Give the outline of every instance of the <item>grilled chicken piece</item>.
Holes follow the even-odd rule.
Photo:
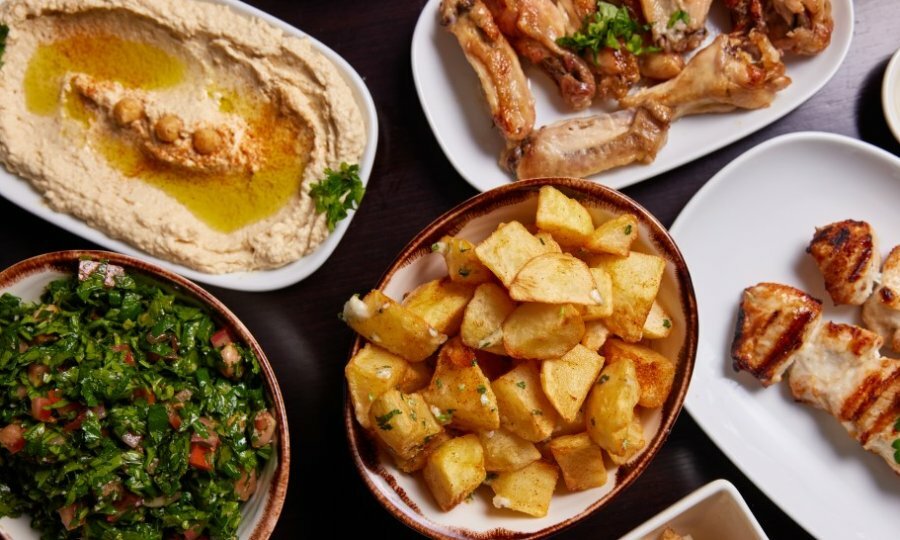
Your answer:
[[[900,466],[895,460],[891,441],[900,437],[893,425],[900,416],[900,360],[881,357],[879,353],[882,343],[881,336],[857,326],[827,322],[797,354],[789,376],[790,389],[796,399],[826,411],[839,420],[848,432],[868,450],[880,455],[899,474]]]
[[[494,124],[509,143],[515,143],[522,140],[532,132],[535,119],[534,100],[517,55],[497,26],[490,12],[480,0],[443,0],[440,6],[441,22],[458,40],[468,61],[477,74],[490,109]]]
[[[818,228],[806,251],[813,256],[823,275],[826,289],[836,305],[844,304],[857,305],[863,304],[872,292],[880,264],[880,257],[874,232],[869,224],[863,221],[845,220]]]
[[[668,80],[674,78],[681,73],[684,68],[685,64],[684,58],[681,54],[669,52],[656,52],[642,55],[639,60],[639,67],[640,73],[643,77],[660,81]]]
[[[665,143],[670,122],[670,110],[651,102],[636,108],[582,118],[564,120],[539,129],[518,146],[507,150],[501,158],[501,164],[516,175],[517,179],[551,176],[563,176],[584,177],[612,168],[636,162],[648,163],[654,159],[658,151]]]
[[[586,62],[573,52],[557,45],[556,40],[567,35],[568,19],[564,12],[550,0],[485,0],[485,4],[493,15],[498,27],[507,38],[518,53],[552,77],[559,87],[561,95],[568,105],[577,111],[590,106],[596,91],[596,82]]]
[[[801,55],[814,55],[824,50],[830,43],[834,23],[831,13],[831,0],[767,0],[766,20],[768,25],[768,34],[773,43],[784,51],[788,51]]]
[[[889,254],[884,261],[882,268],[880,285],[875,288],[874,292],[863,305],[862,312],[862,318],[866,327],[880,335],[891,347],[896,352],[900,352],[900,246],[896,246]]]
[[[761,283],[744,290],[739,310],[731,352],[735,370],[746,370],[760,380],[764,386],[779,382],[793,360],[796,354],[819,324],[822,310],[820,301],[795,288],[775,283]]]
[[[693,57],[678,76],[664,83],[653,86],[621,99],[619,104],[624,107],[634,107],[651,100],[674,109],[673,120],[686,115],[714,112],[726,112],[736,108],[753,109],[767,107],[773,100],[777,92],[789,85],[791,81],[785,74],[785,66],[781,60],[781,56],[764,34],[752,30],[748,35],[722,34]]]
[[[666,51],[682,52],[694,49],[699,46],[707,35],[706,20],[713,0],[640,0],[642,10],[647,22],[650,26],[654,44]]]

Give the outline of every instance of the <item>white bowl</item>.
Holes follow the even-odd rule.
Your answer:
[[[882,86],[882,103],[886,120],[888,125],[896,139],[900,142],[900,49],[892,57],[886,68]]]

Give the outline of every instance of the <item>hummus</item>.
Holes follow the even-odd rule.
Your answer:
[[[8,170],[29,180],[53,210],[72,214],[114,238],[121,239],[153,255],[205,272],[219,273],[279,267],[310,253],[329,234],[324,215],[318,214],[307,191],[329,168],[337,170],[342,162],[358,163],[366,142],[362,116],[350,89],[336,68],[304,39],[288,36],[263,21],[237,14],[227,7],[195,0],[10,0],[0,5],[0,21],[10,28],[0,71],[0,159]]]

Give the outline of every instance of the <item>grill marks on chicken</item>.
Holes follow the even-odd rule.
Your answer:
[[[494,21],[493,16],[481,0],[443,0],[440,6],[441,22],[458,40],[468,61],[478,76],[495,125],[509,143],[519,142],[532,132],[535,120],[534,100],[517,55]]]
[[[844,220],[818,228],[807,250],[815,260],[824,278],[826,289],[835,304],[862,305],[871,294],[877,277],[880,260],[875,234],[870,225],[864,221]]]

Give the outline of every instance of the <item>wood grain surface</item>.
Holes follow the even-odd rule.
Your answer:
[[[378,153],[365,201],[338,249],[320,270],[296,286],[270,293],[246,293],[209,288],[245,322],[267,352],[282,386],[292,435],[293,465],[286,504],[273,539],[303,538],[323,530],[336,537],[344,535],[399,538],[418,536],[393,519],[369,494],[351,463],[342,424],[343,368],[353,335],[336,316],[347,296],[370,288],[408,240],[437,216],[476,193],[455,171],[439,149],[418,103],[411,74],[410,46],[413,30],[425,0],[333,0],[329,1],[249,0],[251,4],[306,31],[341,54],[365,79],[378,109],[380,132]],[[767,128],[699,160],[624,190],[669,226],[696,191],[723,166],[754,145],[783,133],[812,130],[846,134],[900,155],[900,145],[892,137],[882,114],[880,96],[882,76],[889,57],[900,45],[900,8],[896,0],[861,0],[856,3],[856,25],[849,55],[833,79],[804,105]],[[770,537],[774,539],[810,537],[731,464],[686,412],[681,415],[665,446],[643,476],[607,508],[560,535],[565,538],[617,538],[695,489],[716,478],[726,478],[735,484]],[[27,257],[54,250],[97,247],[0,199],[0,264],[4,267]]]

